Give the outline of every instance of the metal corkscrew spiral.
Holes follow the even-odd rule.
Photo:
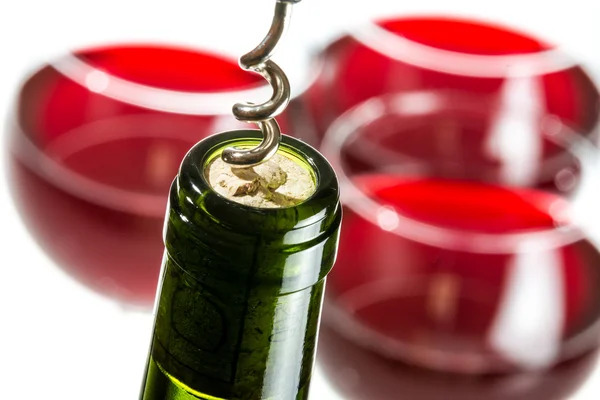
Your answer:
[[[271,98],[262,104],[240,103],[235,104],[232,111],[237,120],[256,123],[263,134],[263,140],[256,148],[248,149],[226,148],[222,153],[222,160],[229,164],[242,167],[251,167],[265,162],[277,152],[281,138],[281,131],[277,122],[274,118],[283,112],[290,100],[291,92],[289,80],[282,69],[270,59],[290,23],[293,5],[301,0],[277,0],[272,25],[263,41],[253,50],[240,58],[239,63],[243,69],[259,73],[269,82],[273,90]]]

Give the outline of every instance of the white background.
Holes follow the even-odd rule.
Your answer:
[[[92,293],[73,281],[50,261],[35,245],[22,225],[11,202],[5,180],[4,151],[2,147],[0,193],[0,247],[2,258],[0,275],[0,398],[5,399],[55,398],[65,400],[136,400],[148,344],[151,320],[148,314],[124,309]],[[217,48],[237,56],[254,47],[262,37],[270,23],[274,0],[143,0],[104,0],[98,1],[54,0],[2,0],[0,7],[0,120],[5,121],[20,79],[41,62],[69,49],[94,44],[141,40]],[[596,0],[578,0],[546,2],[533,0],[477,1],[450,0],[409,2],[393,0],[303,0],[295,9],[293,24],[279,58],[295,80],[300,80],[306,55],[346,27],[366,18],[391,12],[398,13],[431,12],[476,16],[508,22],[565,45],[588,65],[591,75],[600,74],[600,48],[595,41],[600,37],[600,3]],[[600,371],[577,396],[577,400],[600,399]],[[318,373],[313,388],[313,399],[337,399]]]

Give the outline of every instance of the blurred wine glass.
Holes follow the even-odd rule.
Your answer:
[[[337,263],[329,278],[324,314],[325,338],[320,351],[323,366],[346,399],[412,399],[525,399],[564,400],[574,393],[592,370],[600,336],[600,263],[597,194],[598,150],[590,141],[553,114],[505,107],[502,118],[489,124],[486,107],[478,107],[471,97],[446,96],[444,90],[393,94],[369,99],[346,112],[330,126],[321,148],[338,172],[345,211]],[[520,152],[532,132],[552,151],[552,157],[515,159],[516,167],[510,167],[510,160],[500,165],[473,154],[466,139],[471,135],[487,136],[488,131],[515,132],[507,152]],[[524,183],[505,171],[534,171]],[[352,372],[351,377],[338,375],[344,370]]]
[[[231,105],[237,101],[269,95],[261,77],[241,71],[234,59],[212,52],[170,46],[122,44],[81,50],[58,58],[42,67],[26,79],[17,97],[14,115],[9,124],[10,173],[14,198],[23,218],[36,240],[60,266],[89,287],[125,303],[146,307],[152,304],[163,250],[161,235],[168,189],[187,150],[199,140],[213,133],[244,126],[230,115]]]

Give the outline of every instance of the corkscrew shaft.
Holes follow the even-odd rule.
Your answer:
[[[274,91],[271,98],[262,104],[242,103],[235,104],[232,111],[235,117],[241,121],[256,123],[263,134],[263,140],[256,148],[249,149],[226,148],[222,154],[222,159],[229,164],[242,167],[250,167],[266,161],[277,152],[281,138],[281,129],[274,118],[283,112],[290,100],[291,92],[289,80],[282,69],[270,59],[290,23],[292,11],[292,5],[300,0],[277,0],[274,17],[271,27],[262,42],[254,49],[241,57],[239,63],[242,68],[262,75],[269,83]]]

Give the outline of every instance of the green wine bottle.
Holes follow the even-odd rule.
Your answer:
[[[231,400],[290,400],[307,398],[314,359],[325,280],[335,261],[341,218],[338,183],[332,168],[320,153],[299,140],[284,135],[277,154],[299,166],[310,177],[314,189],[307,199],[286,200],[285,206],[259,207],[243,204],[218,193],[209,180],[207,170],[226,147],[255,147],[262,137],[259,131],[243,130],[217,134],[201,141],[186,156],[171,189],[164,233],[166,248],[157,301],[153,338],[140,400],[226,399]]]

